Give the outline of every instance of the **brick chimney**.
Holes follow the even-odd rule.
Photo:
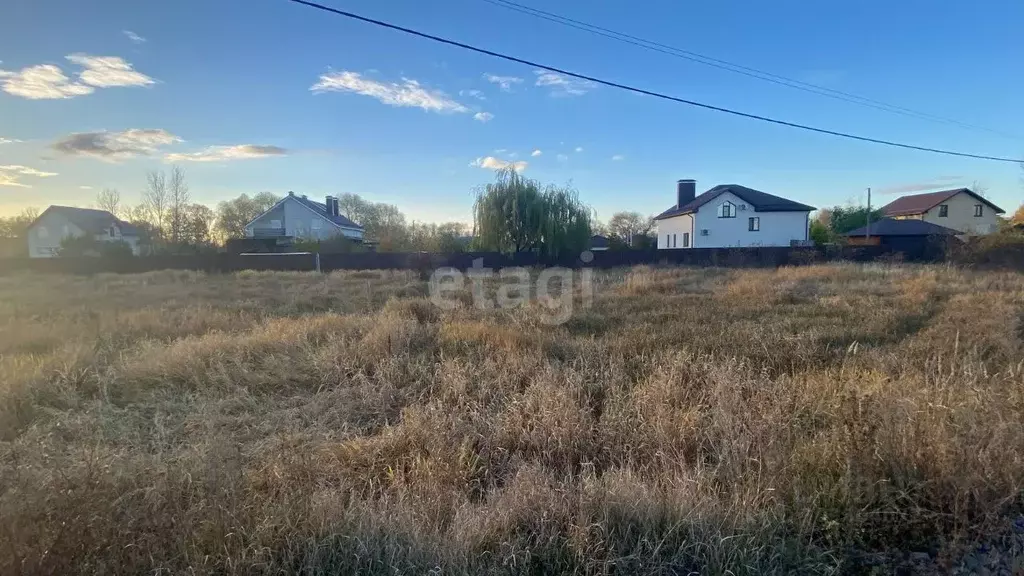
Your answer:
[[[325,203],[326,211],[328,216],[335,216],[337,213],[337,206],[335,203],[335,199],[332,195],[327,195],[325,199]]]
[[[677,181],[677,208],[689,203],[695,199],[696,181],[691,179],[686,179]]]

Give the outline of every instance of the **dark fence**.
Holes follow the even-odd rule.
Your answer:
[[[463,270],[475,267],[495,269],[518,267],[551,266],[608,268],[639,265],[682,265],[712,267],[772,267],[808,264],[840,260],[863,262],[879,260],[934,261],[936,255],[906,251],[897,251],[885,246],[790,248],[785,247],[587,252],[580,256],[550,259],[540,258],[537,254],[463,253],[442,254],[432,253],[366,253],[314,254],[265,254],[243,255],[225,253],[204,255],[160,256],[129,258],[66,258],[34,259],[26,258],[0,259],[0,274],[27,271],[45,273],[85,274],[104,273],[137,273],[160,270],[193,270],[219,273],[245,270],[264,271],[315,271],[319,263],[320,271],[381,269],[426,271],[444,267],[451,267]]]

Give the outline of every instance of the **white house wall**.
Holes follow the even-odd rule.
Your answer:
[[[658,249],[672,248],[665,243],[671,241],[671,234],[677,234],[677,248],[683,248],[682,232],[690,232],[691,248],[701,248],[790,246],[794,240],[803,241],[808,238],[809,212],[759,212],[740,198],[730,193],[725,193],[704,205],[695,213],[658,221]],[[718,207],[728,200],[737,206],[736,218],[718,218]],[[749,231],[749,220],[752,216],[760,219],[758,231]],[[707,230],[707,235],[702,235],[702,230]],[[746,209],[739,209],[745,205]]]
[[[658,249],[682,249],[684,245],[683,233],[690,233],[691,244],[693,240],[693,219],[691,215],[683,215],[657,221]],[[674,246],[672,240],[675,234],[675,241]]]
[[[700,248],[735,247],[790,246],[793,240],[807,240],[808,212],[758,212],[750,205],[738,197],[730,193],[726,193],[701,207],[695,215],[695,247]],[[736,218],[718,218],[718,207],[727,201],[737,205]],[[748,231],[750,217],[756,217],[760,219],[759,231]],[[707,235],[702,235],[702,230],[708,230]],[[746,210],[739,208],[746,204]]]
[[[28,238],[29,256],[36,258],[47,258],[57,256],[61,245],[61,241],[66,237],[76,237],[84,234],[82,230],[70,222],[61,214],[54,212],[50,212],[42,215],[28,231]]]

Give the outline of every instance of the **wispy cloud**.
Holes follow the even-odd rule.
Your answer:
[[[472,89],[470,90],[460,90],[459,93],[460,96],[469,97],[475,98],[481,100],[486,100],[486,96],[484,94],[481,90]]]
[[[487,123],[494,118],[494,115],[488,112],[479,112],[474,115],[474,119],[483,123]]]
[[[625,160],[625,156],[624,155],[616,154],[618,155],[613,155],[611,158],[612,161],[621,161]]]
[[[423,87],[415,80],[403,78],[401,83],[380,82],[365,78],[357,72],[341,71],[327,73],[320,76],[319,81],[310,88],[313,93],[336,92],[346,92],[371,97],[385,104],[396,107],[414,107],[437,113],[465,113],[470,112],[469,108],[456,101],[440,90],[431,90]]]
[[[132,31],[128,30],[123,30],[122,33],[132,42],[136,44],[140,44],[144,43],[148,40]]]
[[[288,154],[288,150],[281,147],[269,145],[261,145],[245,144],[232,146],[213,146],[197,152],[189,153],[173,153],[165,155],[165,161],[170,162],[186,161],[191,162],[220,162],[283,156]]]
[[[877,191],[882,194],[895,194],[933,190],[950,187],[953,182],[961,181],[965,178],[961,176],[940,176],[927,181],[916,182],[886,187]]]
[[[488,73],[483,76],[490,83],[499,85],[500,89],[505,92],[511,92],[513,88],[513,85],[517,85],[524,82],[523,78],[512,76],[501,76]]]
[[[535,149],[531,154],[532,157],[538,157],[542,155],[544,153],[539,149]]]
[[[90,157],[106,161],[114,162],[138,156],[146,156],[154,154],[162,147],[181,142],[182,139],[162,129],[130,129],[119,132],[97,132],[73,133],[59,140],[52,145],[53,149],[65,155]]]
[[[590,81],[578,79],[561,74],[542,70],[535,70],[537,77],[535,85],[539,87],[548,87],[552,96],[562,97],[569,96],[579,96],[585,94],[596,87],[596,84]]]
[[[84,190],[91,190],[94,188],[91,186],[86,185],[83,185],[79,186],[79,189]]]
[[[27,176],[30,177],[43,178],[55,176],[58,173],[41,171],[30,167],[19,165],[0,165],[0,187],[13,187],[30,188],[31,186],[20,181],[21,177]]]
[[[9,94],[32,100],[49,99],[64,99],[91,94],[98,88],[154,85],[155,80],[135,70],[130,64],[120,57],[106,56],[93,56],[82,54],[71,54],[66,57],[67,60],[84,68],[78,75],[78,82],[69,78],[60,67],[52,64],[43,64],[26,67],[18,71],[0,70],[0,77],[3,81],[2,89]]]
[[[156,82],[150,77],[135,70],[133,66],[120,57],[106,56],[92,56],[84,54],[74,54],[67,56],[68,60],[85,68],[79,75],[81,81],[91,86],[98,87],[123,87],[152,85]]]
[[[560,162],[566,162],[570,159],[567,155],[563,154],[559,154],[556,156],[556,160]]]
[[[0,137],[0,145],[7,144],[15,143],[19,143],[23,141],[16,139],[12,139]]]
[[[493,170],[499,170],[511,167],[517,172],[523,172],[529,164],[525,161],[512,162],[496,158],[492,156],[487,157],[479,158],[470,163],[470,167],[476,167]]]
[[[584,148],[582,147],[576,147],[575,150],[576,153],[582,153],[584,150]]]

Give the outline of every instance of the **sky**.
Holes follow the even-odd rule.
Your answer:
[[[546,184],[572,184],[602,220],[623,209],[655,215],[674,204],[677,179],[696,178],[699,192],[725,182],[740,184],[818,207],[863,201],[870,186],[877,206],[904,192],[981,184],[992,201],[1011,213],[1024,198],[1021,166],[896,149],[771,125],[580,81],[343,18],[284,0],[181,0],[174,2],[36,0],[5,5],[0,23],[0,215],[52,204],[89,206],[102,188],[117,188],[126,203],[138,203],[148,171],[183,166],[195,201],[212,205],[243,193],[294,191],[314,198],[349,193],[397,205],[411,221],[470,221],[474,192],[494,178],[494,169],[511,165]],[[1017,0],[975,2],[788,0],[773,2],[735,1],[519,0],[522,4],[745,66],[989,129],[975,129],[899,115],[816,95],[640,48],[509,10],[481,0],[322,0],[330,6],[579,73],[737,110],[859,135],[994,156],[1024,157],[1024,76],[1021,72],[1023,3]]]

